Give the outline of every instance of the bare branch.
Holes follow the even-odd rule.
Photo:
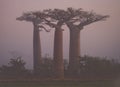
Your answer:
[[[47,32],[50,32],[51,30],[50,28],[49,30],[47,29],[43,26],[39,25],[38,27],[43,29]]]
[[[90,16],[86,18],[84,19],[86,20],[80,21],[82,22],[78,25],[81,26],[85,26],[95,22],[102,21],[109,17],[108,15],[103,16],[99,15],[92,15],[90,18]]]

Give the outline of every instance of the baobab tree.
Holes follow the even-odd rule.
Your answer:
[[[64,23],[64,21],[62,17],[64,16],[63,13],[64,10],[54,9],[55,10],[48,9],[50,10],[44,10],[44,13],[50,18],[48,18],[45,20],[47,25],[48,25],[53,28],[55,28],[54,39],[54,53],[53,51],[54,55],[53,53],[54,59],[54,74],[55,78],[59,78],[60,79],[64,78],[64,70],[63,55],[63,31],[62,26]]]
[[[25,13],[21,16],[17,18],[16,19],[16,20],[23,21],[32,22],[33,26],[33,63],[34,71],[36,74],[39,70],[40,66],[42,62],[41,55],[41,48],[40,35],[39,31],[41,31],[41,29],[45,29],[47,31],[45,27],[39,24],[42,24],[44,21],[44,19],[46,16],[40,12],[39,11],[39,16],[38,18],[37,13],[33,12],[27,12]]]
[[[77,74],[78,66],[77,66],[79,62],[80,52],[80,32],[85,26],[90,24],[96,22],[104,20],[109,17],[108,15],[102,16],[104,15],[99,15],[95,13],[91,12],[83,11],[79,11],[82,13],[80,14],[75,16],[74,19],[72,19],[66,22],[66,24],[68,27],[70,31],[70,42],[69,57],[69,72],[72,74]],[[76,9],[72,9],[71,7],[70,12],[71,14],[70,15],[76,14],[76,10],[75,12]],[[69,13],[69,10],[68,11]]]
[[[56,9],[52,10],[50,9],[48,10],[44,10],[44,12],[49,18],[46,19],[46,24],[53,28],[55,28],[54,43],[54,68],[55,76],[58,78],[64,78],[64,70],[63,55],[63,31],[62,26],[66,23],[64,22],[68,21],[73,18],[77,15],[81,13],[80,12],[81,9],[76,10],[76,14],[68,15],[70,14],[66,11],[61,9]],[[69,7],[68,9],[70,9]]]

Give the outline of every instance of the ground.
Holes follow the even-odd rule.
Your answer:
[[[119,82],[117,82],[113,80],[99,80],[89,81],[85,80],[87,81],[72,80],[56,80],[52,81],[54,80],[50,81],[51,80],[47,81],[10,81],[6,82],[8,81],[2,82],[0,83],[0,87],[120,87],[120,86]]]

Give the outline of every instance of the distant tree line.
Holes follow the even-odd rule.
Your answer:
[[[80,62],[78,66],[80,67],[78,67],[79,71],[78,69],[79,72],[78,72],[81,78],[83,75],[83,78],[87,77],[88,78],[92,77],[90,78],[97,78],[95,77],[102,78],[115,78],[119,76],[120,74],[120,62],[116,61],[118,60],[113,59],[109,60],[111,59],[97,57],[85,56],[80,58]]]
[[[87,56],[83,56],[85,57],[80,57],[79,63],[80,64],[76,65],[75,69],[77,68],[77,72],[76,69],[75,72],[70,73],[68,67],[69,63],[68,65],[68,60],[64,60],[64,70],[65,74],[64,72],[66,78],[81,78],[79,79],[84,78],[115,78],[119,76],[120,74],[120,62],[117,61],[113,59],[109,60],[106,58],[95,57]],[[46,57],[42,58],[42,63],[39,67],[39,72],[38,70],[36,74],[35,72],[35,74],[26,68],[25,69],[25,65],[26,63],[20,58],[22,57],[18,57],[15,59],[10,59],[10,60],[8,64],[9,65],[2,65],[0,68],[0,77],[7,78],[25,77],[32,78],[30,77],[38,78],[36,77],[43,78],[50,78],[54,77],[53,74],[54,76],[53,72],[54,74],[53,65],[53,59],[51,58]],[[73,70],[74,72],[74,68],[73,66]]]
[[[24,60],[21,59],[21,57],[16,57],[18,58],[11,58],[8,64],[6,65],[2,65],[0,68],[0,77],[8,77],[6,78],[11,77],[13,78],[14,77],[22,76],[26,76],[29,72],[25,67],[26,62],[25,64]]]

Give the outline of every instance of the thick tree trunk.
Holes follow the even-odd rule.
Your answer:
[[[34,24],[33,38],[33,64],[34,72],[37,73],[39,71],[40,65],[42,61],[41,60],[41,45],[40,41],[39,28],[38,26]]]
[[[80,29],[76,28],[72,29],[70,29],[70,41],[69,54],[69,69],[71,74],[74,75],[72,74],[77,74],[78,72],[78,66],[80,54]]]
[[[68,68],[70,76],[74,76],[78,74],[78,70],[79,66],[78,67],[79,62],[80,52],[80,32],[83,28],[83,26],[74,25],[73,23],[69,22],[68,21],[67,25],[70,31],[70,43],[69,47],[70,45],[69,50],[69,67]]]
[[[63,32],[62,34],[63,30],[59,28],[57,29],[56,27],[55,31],[54,42],[54,70],[55,78],[61,79],[64,78],[64,69],[63,56]]]

